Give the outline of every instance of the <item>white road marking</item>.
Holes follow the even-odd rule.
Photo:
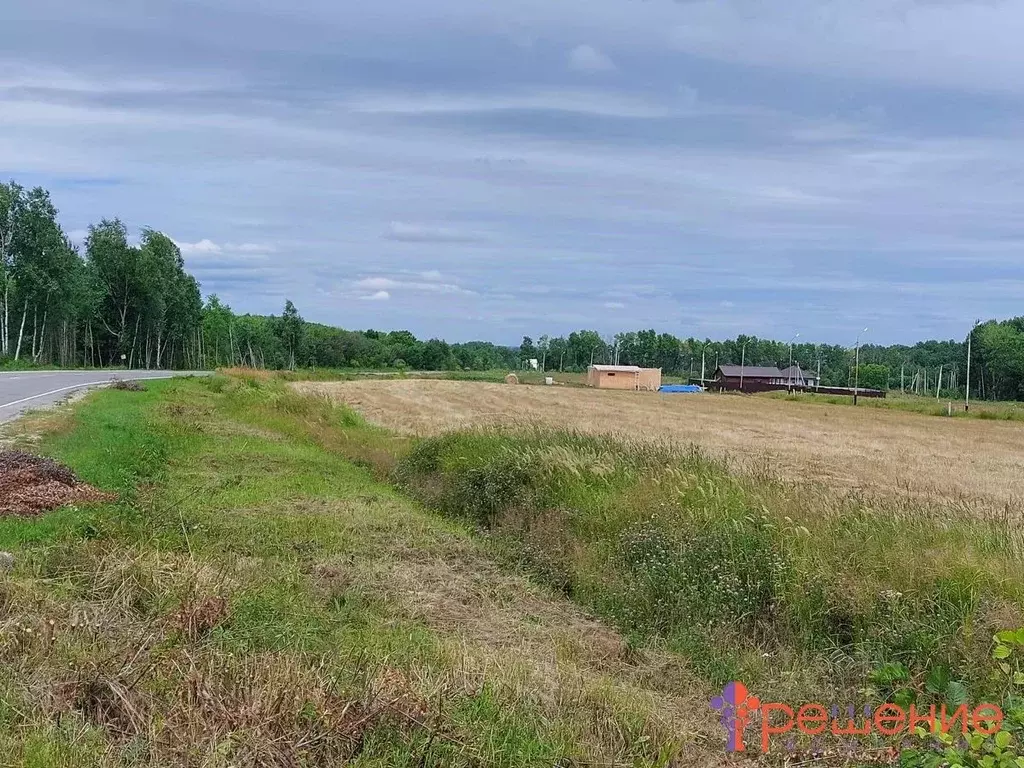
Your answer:
[[[43,393],[37,394],[15,401],[3,404],[0,404],[0,410],[11,407],[23,404],[27,402],[68,391],[87,387],[103,385],[112,383],[112,379],[103,379],[105,380],[90,382],[84,382]],[[174,378],[174,376],[146,376],[142,379],[149,380]]]

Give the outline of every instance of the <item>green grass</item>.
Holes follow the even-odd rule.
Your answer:
[[[0,576],[0,647],[6,670],[0,689],[0,750],[5,765],[60,766],[168,765],[545,766],[572,760],[645,766],[666,764],[664,756],[708,748],[679,723],[663,690],[636,683],[645,666],[612,664],[595,642],[620,643],[608,630],[597,631],[567,600],[495,566],[470,526],[427,511],[378,478],[384,455],[397,458],[410,447],[321,402],[294,396],[278,385],[219,378],[148,383],[146,393],[98,391],[61,418],[43,417],[40,450],[69,464],[86,480],[122,494],[118,503],[62,510],[32,519],[0,519],[0,547],[15,554],[16,569]],[[691,696],[692,680],[672,695]]]
[[[122,495],[116,504],[62,510],[33,519],[0,519],[0,548],[15,553],[15,571],[0,575],[0,649],[9,672],[0,685],[0,752],[14,765],[271,765],[548,766],[568,761],[637,766],[706,764],[719,755],[724,740],[706,705],[716,685],[741,678],[765,699],[875,702],[907,695],[925,704],[942,698],[924,682],[937,676],[962,684],[978,699],[990,693],[992,633],[1024,623],[1024,539],[1010,519],[981,520],[908,498],[858,499],[813,486],[794,487],[772,476],[744,477],[699,452],[562,432],[487,430],[416,440],[389,434],[323,399],[295,395],[278,377],[220,377],[154,382],[143,393],[100,391],[60,418],[39,417],[43,451],[71,465],[84,479]]]
[[[964,403],[962,399],[943,398],[938,401],[933,397],[911,395],[890,391],[886,398],[858,398],[858,407],[900,411],[926,415],[946,417],[950,415],[950,404],[952,416],[956,418],[968,418],[988,420],[1024,421],[1024,403],[980,400],[972,399],[970,410],[966,412]],[[771,392],[758,395],[760,397],[810,403],[837,405],[853,405],[852,396],[830,395],[821,395],[810,393]]]

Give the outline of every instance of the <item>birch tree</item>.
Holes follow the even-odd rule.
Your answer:
[[[24,189],[12,180],[9,184],[0,183],[0,303],[0,355],[7,356],[10,352],[10,331],[9,327],[10,309],[10,297],[13,285],[14,244],[22,221],[25,202]]]

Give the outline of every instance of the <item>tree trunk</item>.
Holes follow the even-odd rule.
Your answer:
[[[31,346],[31,357],[33,361],[36,359],[36,345],[38,329],[38,311],[37,306],[33,305],[33,320]]]
[[[25,325],[27,317],[28,301],[26,298],[24,307],[18,340],[14,358],[16,362],[20,356],[20,352],[23,339]]]
[[[33,358],[34,362],[38,363],[43,354],[45,334],[48,316],[48,308],[44,310],[44,315],[39,338],[38,348]]]
[[[2,331],[0,331],[0,353],[7,355],[10,347],[9,332],[9,302],[10,280],[9,276],[5,276],[4,297],[4,302],[2,320]]]
[[[141,313],[137,317],[137,321],[133,335],[132,342],[128,363],[128,369],[130,370],[133,368],[135,355],[136,346],[138,338],[138,332],[141,321]]]

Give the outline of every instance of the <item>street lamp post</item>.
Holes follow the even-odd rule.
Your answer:
[[[800,333],[796,333],[789,343],[790,352],[788,374],[788,391],[792,394],[792,389],[793,377],[792,373],[793,361],[793,347],[795,340],[800,337]]]
[[[869,328],[865,328],[858,334],[856,342],[855,361],[855,380],[853,396],[853,403],[856,407],[858,398],[859,380],[859,357],[860,339],[862,334],[867,332]]]

